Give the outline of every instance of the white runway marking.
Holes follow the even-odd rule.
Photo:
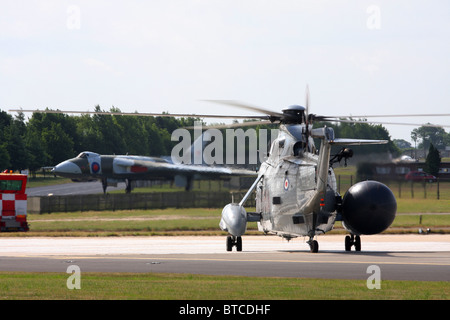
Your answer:
[[[225,236],[187,236],[185,237],[122,237],[80,238],[76,237],[70,238],[43,238],[39,237],[27,238],[18,238],[14,237],[0,238],[0,256],[43,256],[54,255],[58,256],[73,255],[94,255],[151,254],[206,254],[225,253]],[[377,235],[373,236],[362,236],[362,252],[450,252],[450,235]],[[277,236],[243,236],[243,252],[309,251],[309,247],[306,243],[306,238],[296,238],[289,242]],[[344,235],[326,235],[316,238],[319,242],[319,253],[325,251],[344,252]]]

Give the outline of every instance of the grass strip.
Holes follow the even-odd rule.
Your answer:
[[[368,289],[366,280],[352,280],[254,277],[230,276],[217,276],[184,274],[138,273],[81,273],[81,288],[70,290],[66,287],[69,274],[53,273],[39,273],[1,272],[0,277],[0,299],[5,300],[23,299],[28,300],[36,299],[43,300],[93,300],[134,300],[138,299],[161,300],[234,300],[238,299],[255,300],[303,300],[307,299],[322,300],[429,300],[447,300],[450,296],[450,283],[445,281],[439,282],[405,281],[390,281],[386,280],[381,282],[381,289]]]
[[[138,210],[87,212],[59,213],[36,215],[29,215],[30,232],[0,233],[0,237],[61,236],[134,236],[171,235],[219,235],[224,234],[219,227],[221,209],[180,209],[170,208],[158,210]],[[425,229],[430,228],[433,233],[450,233],[450,214],[398,214],[391,227],[384,233],[417,233],[419,228]],[[247,234],[263,234],[258,231],[256,221],[247,224]],[[346,233],[340,222],[336,222],[334,229],[330,233]]]

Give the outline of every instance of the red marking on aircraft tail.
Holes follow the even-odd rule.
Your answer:
[[[131,166],[131,172],[136,173],[141,173],[149,171],[147,167],[139,166]]]

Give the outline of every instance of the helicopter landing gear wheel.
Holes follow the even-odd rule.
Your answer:
[[[310,247],[310,252],[313,253],[317,253],[319,249],[319,245],[317,241],[312,239],[308,241],[308,243]]]
[[[236,237],[228,234],[226,242],[226,247],[227,251],[232,251],[233,246],[236,246],[236,250],[238,251],[242,251],[242,239],[240,236]]]
[[[361,241],[360,236],[356,236],[352,234],[349,236],[348,234],[345,238],[345,251],[351,251],[351,247],[354,246],[355,246],[355,251],[359,252],[360,250],[361,252]]]

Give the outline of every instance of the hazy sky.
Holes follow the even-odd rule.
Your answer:
[[[128,1],[78,0],[64,1],[0,0],[0,108],[58,108],[62,110],[91,110],[98,104],[107,111],[112,105],[124,111],[186,113],[251,114],[247,111],[213,105],[199,101],[205,99],[224,99],[239,100],[277,111],[292,104],[305,104],[305,86],[309,84],[311,99],[311,112],[323,115],[399,114],[412,113],[450,113],[450,4],[449,0],[435,1],[336,1],[196,0],[140,0]],[[386,126],[392,137],[410,141],[410,132],[414,127]],[[450,125],[450,117],[433,119],[408,118],[383,119],[418,123],[429,122]]]

